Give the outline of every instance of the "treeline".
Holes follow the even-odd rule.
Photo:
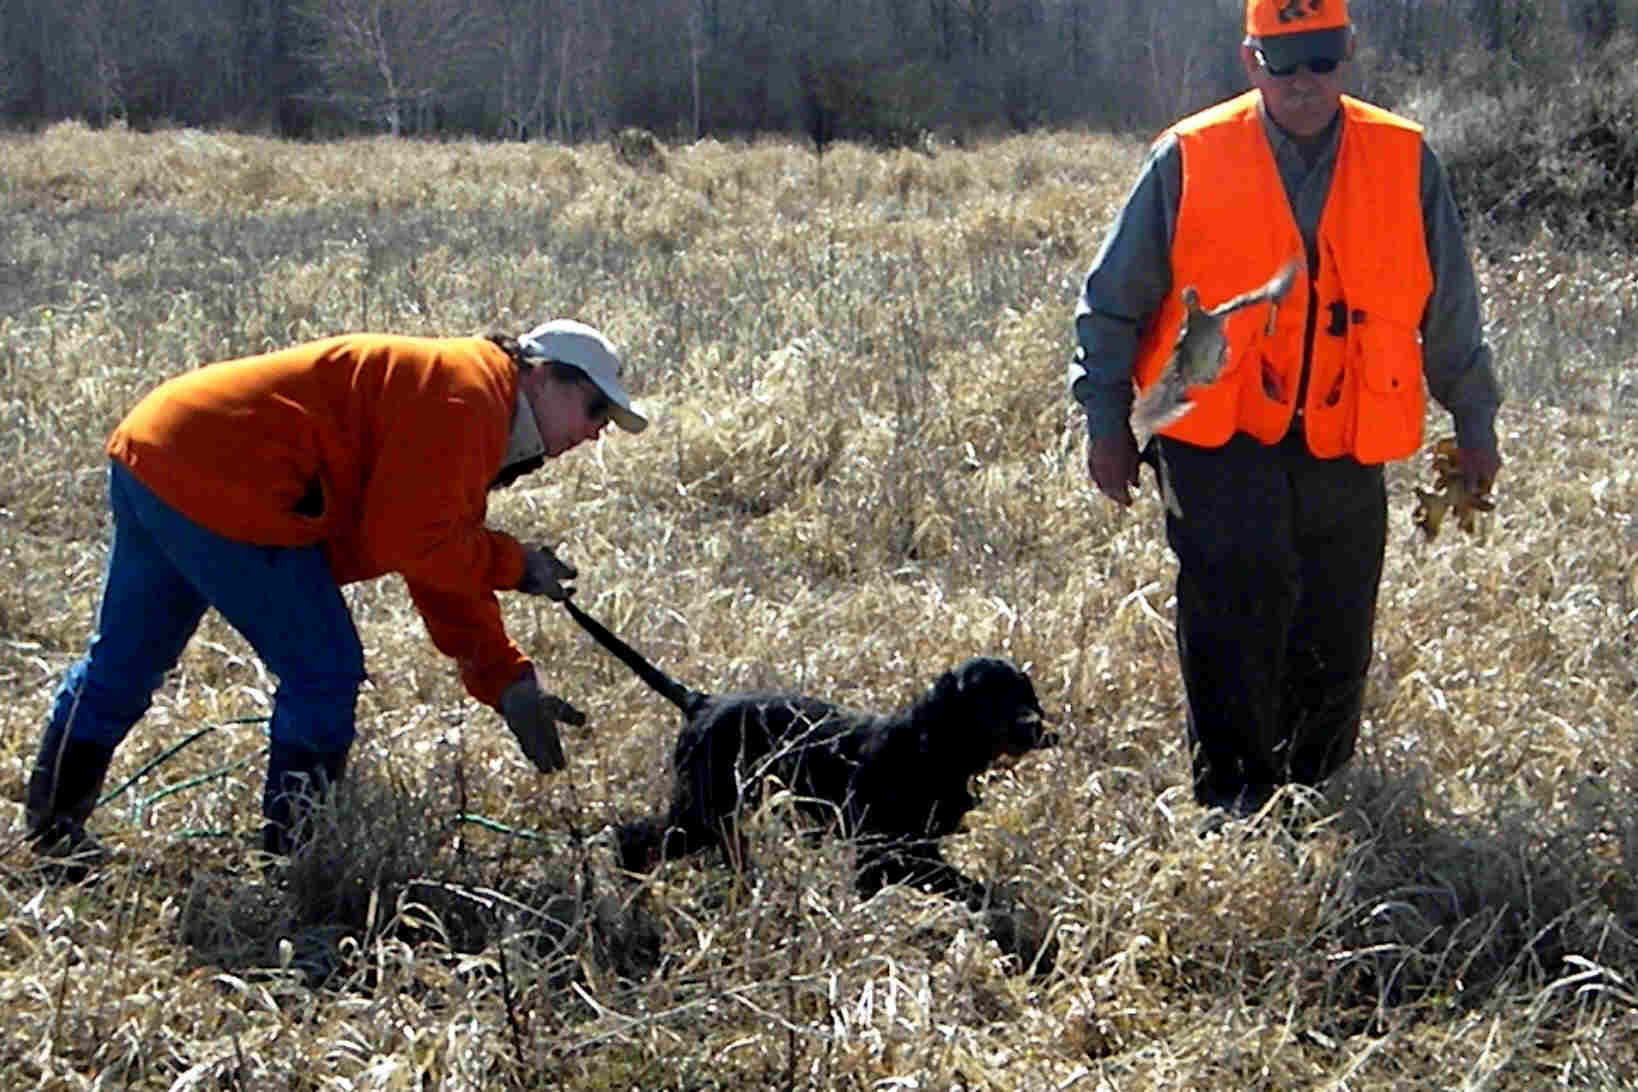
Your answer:
[[[925,132],[1003,131],[1062,124],[1149,128],[1243,86],[1233,42],[1243,0],[0,0],[0,123],[30,128],[73,117],[95,124],[226,126],[308,138],[367,132],[574,141],[635,125],[676,139],[778,131],[897,144]],[[1638,0],[1352,0],[1364,47],[1360,89],[1388,102],[1410,80],[1562,80],[1580,58],[1602,54],[1612,41],[1638,34]]]

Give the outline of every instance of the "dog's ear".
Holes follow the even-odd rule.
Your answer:
[[[972,737],[979,734],[971,730],[974,710],[970,702],[969,662],[939,675],[929,689],[915,704],[910,713],[910,721],[916,728],[918,748],[926,761],[940,768],[937,773],[929,772],[929,776],[940,782],[946,779],[943,766],[965,769],[971,764],[971,757],[962,752]]]
[[[931,696],[937,701],[948,701],[957,698],[964,688],[962,669],[946,671],[936,679],[932,689]]]

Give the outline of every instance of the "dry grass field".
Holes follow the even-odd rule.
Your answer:
[[[611,147],[353,142],[308,146],[206,132],[100,133],[66,125],[0,142],[0,1088],[17,1089],[850,1089],[1638,1089],[1638,566],[1638,280],[1629,257],[1475,225],[1474,245],[1506,387],[1499,506],[1478,535],[1421,540],[1410,514],[1426,455],[1391,469],[1391,538],[1361,754],[1324,794],[1291,799],[1289,813],[1203,837],[1188,790],[1171,626],[1173,569],[1152,490],[1122,513],[1088,488],[1080,421],[1061,385],[1075,292],[1143,152],[1136,140],[1060,132],[925,153],[707,142],[628,162]],[[254,858],[270,680],[240,639],[211,616],[119,755],[93,826],[120,854],[95,883],[53,886],[21,843],[23,786],[53,685],[87,638],[105,554],[104,435],[161,378],[204,362],[341,331],[517,332],[552,314],[595,321],[624,346],[655,428],[576,451],[492,499],[492,524],[554,543],[581,569],[579,601],[683,681],[708,690],[780,685],[871,708],[900,707],[961,658],[991,652],[1027,665],[1064,742],[992,775],[952,856],[973,874],[1009,883],[1056,929],[1056,966],[1017,974],[968,910],[909,889],[856,897],[842,846],[805,840],[777,795],[751,822],[753,868],[736,874],[709,856],[641,878],[619,874],[597,832],[660,802],[676,714],[548,604],[505,598],[510,628],[590,723],[566,733],[567,771],[541,778],[522,759],[497,715],[466,698],[393,577],[347,590],[369,657],[353,775],[315,850],[270,874]]]

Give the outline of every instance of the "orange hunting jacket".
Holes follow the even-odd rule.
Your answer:
[[[512,536],[485,528],[487,490],[505,454],[515,402],[516,371],[506,352],[482,338],[435,339],[355,333],[204,367],[171,379],[146,396],[112,432],[106,450],[156,495],[193,521],[226,538],[259,545],[292,547],[322,544],[338,585],[401,572],[436,647],[457,661],[468,693],[491,706],[529,662],[504,630],[495,590],[516,587],[523,575],[522,547]],[[313,510],[314,486],[322,493],[322,512],[306,516],[295,509]]]
[[[1265,336],[1267,305],[1242,309],[1226,319],[1227,358],[1216,383],[1190,391],[1196,408],[1161,433],[1200,446],[1219,446],[1238,430],[1272,444],[1285,435],[1296,411],[1305,351],[1309,373],[1302,408],[1307,445],[1319,457],[1350,455],[1366,464],[1410,456],[1420,444],[1425,400],[1419,327],[1432,286],[1419,193],[1422,130],[1412,122],[1344,95],[1342,130],[1331,185],[1317,233],[1317,267],[1298,277],[1278,308],[1274,334]],[[1305,248],[1277,171],[1253,90],[1174,125],[1182,155],[1182,193],[1171,253],[1174,290],[1144,329],[1134,371],[1140,389],[1154,383],[1171,352],[1182,316],[1181,287],[1194,284],[1205,309],[1258,286]]]

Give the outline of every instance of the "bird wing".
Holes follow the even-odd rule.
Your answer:
[[[1290,258],[1267,282],[1257,288],[1232,298],[1206,312],[1213,317],[1220,318],[1245,307],[1265,301],[1270,302],[1275,309],[1288,292],[1302,263],[1301,255]],[[1274,313],[1272,308],[1267,329],[1271,332],[1273,327]]]

